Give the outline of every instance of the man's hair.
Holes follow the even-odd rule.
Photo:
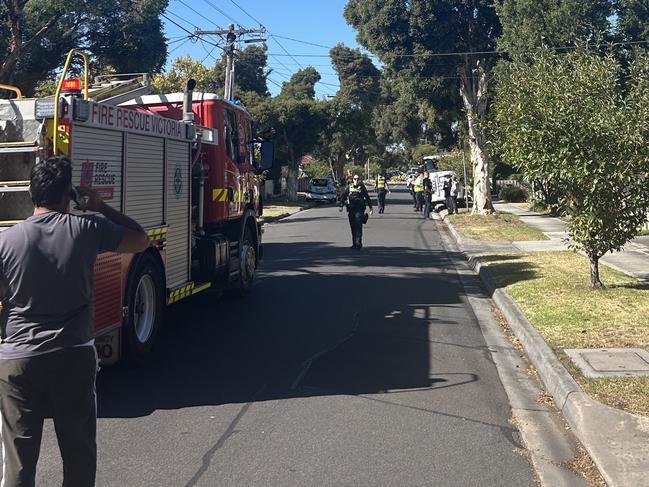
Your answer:
[[[39,163],[32,168],[30,176],[31,197],[33,204],[37,207],[48,207],[60,204],[65,193],[70,188],[72,176],[72,164],[70,160],[62,156],[56,156]]]

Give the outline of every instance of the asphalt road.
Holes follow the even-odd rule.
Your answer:
[[[392,192],[385,215],[373,214],[365,228],[364,249],[353,251],[347,218],[332,207],[315,208],[265,227],[265,257],[253,295],[240,301],[205,294],[171,308],[150,363],[137,370],[103,369],[98,378],[98,486],[452,486],[533,486],[531,467],[522,454],[518,431],[509,423],[510,407],[489,352],[453,263],[460,257],[446,252],[434,223],[414,213],[406,192]],[[52,427],[48,423],[39,468],[38,486],[61,485],[60,460]]]

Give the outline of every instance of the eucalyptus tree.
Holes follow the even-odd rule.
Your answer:
[[[68,50],[74,47],[90,50],[94,65],[116,72],[159,72],[166,61],[167,49],[160,15],[167,8],[168,0],[69,0],[64,2],[57,0],[5,0],[0,3],[0,83],[11,84],[17,82],[26,94],[32,94],[39,81],[43,81],[60,67]]]
[[[474,176],[473,196],[474,202],[473,212],[481,214],[492,212],[489,185],[489,160],[483,124],[488,108],[488,91],[490,74],[497,58],[494,54],[497,39],[500,34],[500,25],[495,9],[496,0],[463,0],[452,2],[444,0],[349,0],[345,9],[345,18],[358,32],[357,38],[360,43],[378,56],[384,66],[402,79],[413,81],[412,88],[417,96],[430,101],[433,107],[445,106],[447,114],[462,106],[465,114]]]

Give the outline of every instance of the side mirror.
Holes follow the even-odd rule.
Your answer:
[[[274,161],[274,146],[273,142],[269,141],[263,141],[260,145],[261,158],[260,163],[258,168],[260,172],[266,170],[270,169],[273,165]]]

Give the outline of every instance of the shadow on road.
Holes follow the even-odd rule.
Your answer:
[[[402,247],[368,247],[360,253],[321,242],[266,243],[266,261],[253,295],[243,300],[220,299],[214,294],[199,295],[168,310],[164,326],[149,361],[139,369],[105,368],[98,377],[98,417],[135,417],[148,415],[157,410],[260,401],[309,395],[348,394],[354,395],[437,389],[468,384],[479,380],[474,371],[459,367],[452,358],[464,353],[488,358],[488,353],[482,341],[475,345],[476,324],[457,321],[464,306],[460,286],[455,274],[443,270],[452,264],[444,251],[418,250]],[[431,350],[437,350],[439,361],[431,360]],[[430,363],[445,364],[431,371]]]

